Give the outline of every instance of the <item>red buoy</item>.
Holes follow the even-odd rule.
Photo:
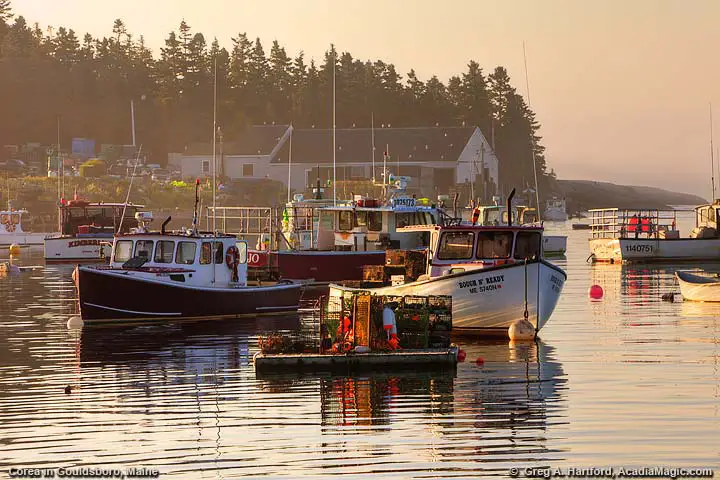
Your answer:
[[[476,364],[479,366],[483,365],[484,363],[484,359],[482,357],[478,357],[476,360]]]
[[[602,287],[596,284],[591,286],[589,290],[589,294],[590,298],[595,299],[600,299],[602,298],[604,293]]]
[[[464,362],[466,358],[466,353],[464,350],[460,349],[458,352],[457,357],[458,362]]]

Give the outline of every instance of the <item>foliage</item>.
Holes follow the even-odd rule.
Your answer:
[[[369,127],[373,116],[377,126],[477,125],[494,145],[501,161],[501,179],[506,186],[522,186],[533,183],[533,152],[543,189],[546,172],[544,149],[537,134],[540,125],[522,97],[517,94],[504,67],[498,66],[488,76],[476,61],[470,61],[465,72],[451,77],[446,84],[435,76],[424,82],[412,70],[403,78],[392,65],[381,60],[360,60],[331,46],[319,63],[301,53],[292,58],[276,40],[270,45],[268,55],[260,38],[252,39],[242,32],[233,37],[229,50],[212,41],[182,20],[177,31],[169,32],[158,58],[154,57],[141,36],[131,34],[121,19],[115,21],[109,36],[97,38],[62,27],[45,32],[11,11],[9,0],[0,0],[0,103],[4,112],[0,121],[0,145],[38,141],[49,145],[56,142],[58,118],[61,124],[61,143],[66,146],[74,136],[96,139],[97,143],[130,144],[130,101],[134,100],[137,140],[156,162],[163,164],[168,152],[181,152],[190,142],[207,142],[213,119],[213,78],[217,70],[218,121],[228,142],[234,140],[248,124],[271,123],[320,128],[332,128],[332,77],[335,70],[337,127]]]
[[[107,171],[106,164],[102,160],[96,159],[92,159],[87,161],[80,165],[79,169],[79,173],[81,177],[101,177],[105,175]]]

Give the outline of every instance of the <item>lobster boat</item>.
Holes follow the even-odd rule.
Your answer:
[[[460,224],[445,226],[423,226],[405,227],[409,231],[424,231],[430,234],[430,246],[426,253],[425,261],[418,270],[415,265],[400,273],[392,271],[395,266],[385,265],[386,271],[378,276],[382,286],[330,284],[330,301],[362,291],[377,295],[419,295],[423,296],[448,295],[452,297],[453,331],[484,336],[505,335],[513,322],[527,316],[537,332],[545,325],[555,309],[567,276],[563,270],[544,259],[542,248],[543,227],[534,225],[490,226]]]
[[[8,247],[14,244],[20,246],[42,246],[47,233],[33,233],[24,231],[22,223],[22,215],[29,213],[25,210],[11,210],[0,211],[0,247]]]
[[[59,206],[59,233],[45,237],[45,261],[49,263],[85,263],[106,262],[111,252],[113,237],[116,233],[127,233],[133,228],[138,227],[138,221],[135,214],[141,213],[142,205],[118,203],[90,202],[76,198]]]
[[[695,208],[696,226],[692,229],[687,237],[681,237],[677,226],[677,214],[676,210],[640,209],[625,209],[611,208],[589,210],[591,235],[589,242],[592,261],[613,263],[691,261],[720,261],[720,234],[718,230],[718,222],[720,218],[720,198],[711,204],[701,205]]]
[[[290,312],[298,310],[302,285],[290,282],[278,282],[272,285],[250,286],[247,280],[247,243],[229,235],[197,232],[190,230],[169,233],[163,232],[135,232],[117,235],[114,241],[109,265],[77,266],[73,274],[78,292],[81,318],[88,323],[168,320],[202,318],[226,318]]]

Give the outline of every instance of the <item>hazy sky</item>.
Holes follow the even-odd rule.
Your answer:
[[[320,59],[331,43],[361,59],[380,59],[394,64],[403,75],[413,67],[423,80],[436,73],[443,81],[464,70],[469,59],[477,60],[488,74],[496,65],[506,65],[517,89],[525,96],[522,42],[526,42],[531,104],[541,123],[548,161],[560,178],[604,180],[625,183],[653,185],[710,197],[709,101],[714,103],[720,125],[720,19],[720,0],[495,0],[335,0],[200,0],[125,0],[121,2],[89,0],[11,0],[14,13],[25,16],[29,23],[73,28],[81,38],[86,31],[95,36],[110,36],[113,19],[122,18],[133,35],[142,35],[157,55],[165,37],[185,19],[195,32],[202,32],[209,41],[215,36],[226,49],[231,47],[230,38],[240,32],[260,38],[267,51],[275,38],[293,56],[303,49],[308,57]]]

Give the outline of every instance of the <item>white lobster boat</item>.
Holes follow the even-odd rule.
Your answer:
[[[566,209],[566,203],[565,199],[559,199],[555,197],[546,201],[546,206],[543,218],[550,221],[567,221],[568,217]]]
[[[22,224],[22,215],[29,213],[25,210],[7,210],[5,211],[0,211],[0,247],[8,247],[13,244],[21,246],[39,246],[43,245],[47,233],[36,233],[24,232]]]
[[[402,229],[406,231],[429,231],[431,235],[430,248],[427,253],[426,273],[412,282],[374,288],[354,288],[330,284],[330,299],[336,301],[347,292],[362,290],[381,295],[452,295],[453,330],[476,335],[505,335],[509,326],[524,316],[526,302],[530,321],[538,332],[544,326],[555,309],[567,276],[563,270],[545,260],[542,253],[543,227],[515,225],[502,227],[460,224],[452,226],[415,226]]]
[[[720,200],[716,200],[713,204],[702,205],[695,208],[696,225],[687,237],[681,237],[677,227],[676,210],[636,210],[612,208],[590,210],[591,228],[590,249],[592,261],[613,263],[624,262],[720,261],[720,236],[718,232],[718,221],[720,213]]]
[[[118,203],[88,202],[77,198],[59,207],[60,218],[59,233],[47,236],[44,241],[45,245],[45,261],[56,263],[66,262],[71,263],[83,263],[106,262],[110,256],[114,235],[118,233],[126,233],[139,225],[136,215],[143,206],[130,204]]]

